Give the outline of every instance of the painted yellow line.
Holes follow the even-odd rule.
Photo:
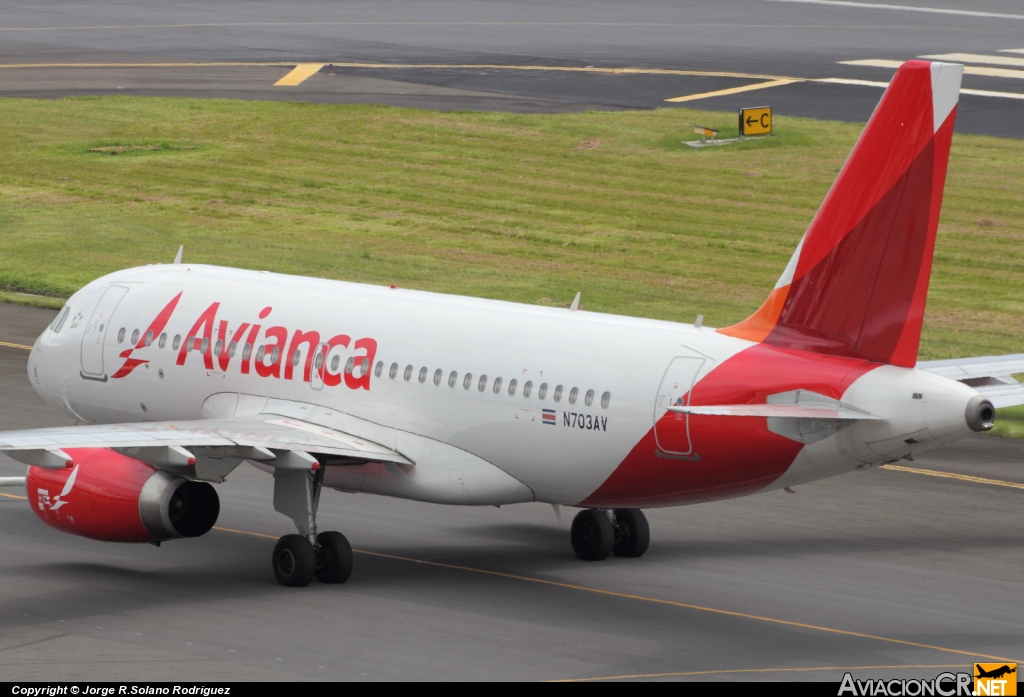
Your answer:
[[[0,346],[4,347],[20,349],[31,351],[32,347],[27,345],[5,342],[0,341]]]
[[[798,622],[680,602],[607,590],[563,582],[490,570],[431,561],[353,548],[354,553],[380,558],[400,561],[509,579],[623,599],[632,600],[738,618],[746,619],[783,626],[870,640],[967,656],[987,658],[995,661],[1024,662],[1013,659],[994,656],[928,644]],[[215,530],[270,539],[279,539],[272,535],[214,526]]]
[[[678,103],[746,92],[790,84],[804,81],[799,79],[785,78],[787,79],[779,79],[748,85],[709,92],[677,97],[663,100],[667,102]]]
[[[993,68],[973,66],[964,66],[964,75],[972,75],[992,77],[999,77],[1019,79],[1024,79],[1024,70],[1015,70],[1003,68]],[[904,61],[881,59],[868,59],[864,60],[839,61],[839,64],[868,67],[889,68],[894,69],[898,68],[902,65]]]
[[[0,492],[0,497],[4,497],[14,499],[27,500],[27,497]]]
[[[319,63],[300,63],[290,72],[275,83],[274,86],[296,86],[302,83],[322,69],[325,64]]]
[[[991,485],[1024,490],[1024,483],[1020,483],[972,476],[934,470],[908,467],[899,465],[888,464],[880,466],[882,469],[958,480],[982,484]]]
[[[1007,56],[997,56],[978,54],[956,53],[949,53],[947,54],[923,55],[918,58],[929,60],[945,61],[963,63],[979,63],[993,65],[1024,67],[1024,58],[1019,58]]]
[[[636,679],[691,676],[733,674],[758,674],[771,673],[839,671],[847,672],[869,670],[908,669],[932,669],[961,668],[964,664],[930,664],[926,665],[881,665],[847,666],[806,667],[794,668],[735,669],[637,674],[552,680],[547,682],[591,682]]]

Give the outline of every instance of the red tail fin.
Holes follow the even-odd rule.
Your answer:
[[[855,357],[907,367],[915,366],[962,71],[961,65],[911,61],[901,65],[769,298],[749,319],[719,332],[745,339],[814,352]]]

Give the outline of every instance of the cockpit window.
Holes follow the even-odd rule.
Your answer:
[[[65,306],[50,325],[50,329],[55,333],[59,333],[61,330],[69,314],[70,310],[70,306]]]

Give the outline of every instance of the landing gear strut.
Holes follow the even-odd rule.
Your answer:
[[[347,540],[341,533],[332,531],[317,534],[316,517],[324,475],[324,471],[316,459],[304,453],[280,450],[276,459],[274,499],[274,509],[292,518],[300,534],[285,535],[277,541],[272,556],[272,565],[275,576],[281,585],[299,587],[308,585],[314,578],[323,583],[343,583],[352,571],[352,550]]]
[[[618,509],[611,511],[596,509],[584,509],[574,518],[571,529],[570,538],[574,552],[584,561],[599,561],[604,559],[611,553],[624,557],[641,557],[649,547],[650,533],[646,518],[640,509]]]

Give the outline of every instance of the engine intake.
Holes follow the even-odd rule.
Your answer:
[[[209,483],[192,481],[169,474],[140,461],[107,449],[66,449],[74,465],[65,469],[45,469],[29,466],[26,486],[30,505],[38,517],[49,525],[63,531],[99,540],[117,542],[146,542],[204,535],[214,526],[219,514],[219,496]]]

